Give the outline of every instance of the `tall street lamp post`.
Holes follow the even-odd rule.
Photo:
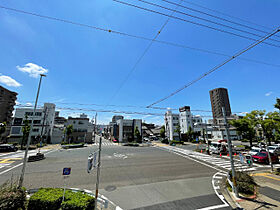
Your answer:
[[[20,177],[19,182],[19,186],[17,187],[21,188],[23,184],[24,176],[27,160],[27,156],[29,147],[31,140],[31,134],[33,127],[33,118],[34,118],[37,106],[38,99],[39,95],[40,89],[42,78],[42,77],[46,77],[46,75],[42,74],[40,74],[40,78],[38,88],[35,102],[33,112],[31,116],[31,122],[30,129],[28,137],[28,139],[24,156],[23,163],[22,171]]]

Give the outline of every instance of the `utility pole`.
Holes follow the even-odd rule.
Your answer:
[[[238,192],[236,180],[235,170],[234,166],[234,162],[232,152],[232,145],[230,137],[230,133],[229,132],[227,120],[226,116],[225,107],[222,107],[222,110],[224,118],[225,127],[227,139],[229,152],[230,159],[232,172],[233,191],[234,191],[236,197],[239,197]]]
[[[31,135],[33,128],[33,121],[35,114],[37,106],[38,99],[41,85],[42,77],[46,77],[46,75],[42,74],[40,74],[40,78],[38,88],[35,102],[34,107],[31,118],[31,122],[30,129],[28,137],[28,139],[24,156],[23,163],[22,171],[20,177],[19,182],[19,186],[17,187],[21,188],[23,184],[24,177],[25,171],[27,160],[27,156],[30,143],[31,139]]]
[[[95,200],[95,208],[93,209],[97,209],[97,205],[98,193],[99,184],[100,174],[101,158],[101,149],[102,139],[103,138],[99,137],[99,148],[97,168],[97,176],[96,185]],[[95,124],[96,126],[97,114],[96,112],[95,119]]]

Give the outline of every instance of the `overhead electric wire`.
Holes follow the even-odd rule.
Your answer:
[[[160,1],[166,2],[173,5],[177,5],[179,7],[195,12],[215,18],[226,22],[240,26],[253,30],[263,33],[267,34],[269,32],[262,30],[261,30],[257,28],[252,27],[247,25],[226,19],[225,18],[210,14],[206,12],[196,9],[182,5],[178,5],[177,3],[166,0],[162,0]],[[274,36],[279,37],[280,37],[280,36],[276,35]],[[187,1],[182,1],[185,2]],[[270,27],[269,29],[271,30]],[[271,40],[273,40],[272,38]]]
[[[128,6],[129,6],[137,8],[143,10],[153,13],[168,17],[192,24],[207,28],[217,31],[225,33],[242,38],[254,41],[258,41],[257,39],[242,35],[235,33],[211,26],[207,25],[201,23],[188,20],[175,16],[169,15],[165,13],[154,10],[136,5],[135,4],[131,4],[123,1],[117,0],[111,0]],[[280,46],[270,43],[264,42],[264,44],[265,44],[279,48]]]
[[[278,27],[276,30],[269,34],[264,37],[256,42],[251,44],[242,50],[236,53],[230,58],[226,60],[220,64],[216,66],[210,70],[204,73],[194,80],[188,83],[182,87],[173,92],[167,96],[147,106],[147,108],[152,107],[152,106],[161,102],[169,98],[183,90],[188,87],[199,81],[203,78],[214,72],[223,66],[228,63],[232,60],[246,52],[251,49],[257,45],[261,43],[272,36],[278,33],[280,30]]]
[[[257,26],[271,30],[273,30],[273,28],[271,27],[264,26],[260,24],[250,21],[246,20],[245,19],[230,15],[223,12],[221,12],[217,10],[212,9],[208,7],[200,5],[196,3],[190,2],[185,0],[181,0],[184,2],[188,4],[193,5],[197,7],[205,9],[212,12],[217,13],[224,16],[230,17],[230,18],[238,20],[244,22],[249,23],[249,24]]]
[[[254,36],[261,37],[264,35],[261,35],[247,31],[240,29],[227,25],[207,19],[197,16],[189,14],[185,12],[179,11],[175,9],[173,9],[156,4],[148,1],[142,0],[136,0],[142,2],[146,4],[161,8],[167,10],[187,16],[207,22],[218,25],[224,27],[234,30],[244,33],[246,33]],[[271,39],[270,39],[271,41],[280,42],[279,40]],[[266,34],[269,32],[262,32]],[[176,3],[177,7],[179,7]]]
[[[23,14],[35,16],[42,18],[65,23],[79,26],[102,31],[117,34],[122,36],[134,38],[143,40],[148,41],[152,41],[153,39],[141,36],[126,33],[110,29],[107,29],[90,25],[85,24],[64,19],[53,17],[43,15],[22,10],[6,7],[0,5],[0,8]],[[194,47],[189,46],[171,42],[165,41],[155,40],[153,41],[162,44],[169,45],[175,47],[188,49],[202,52],[217,55],[230,57],[231,56],[223,53],[222,53]],[[265,62],[247,58],[237,58],[247,61],[251,62],[258,63],[275,67],[280,67],[280,65],[277,64],[273,64]]]
[[[48,102],[50,103],[68,105],[79,105],[86,106],[100,106],[105,107],[105,105],[92,103],[85,103],[67,102]],[[127,105],[107,105],[110,106],[118,107],[137,108],[142,108],[146,109],[148,108],[145,106]],[[26,107],[28,108],[33,107],[32,101],[29,101],[27,102],[32,104],[24,104],[24,101],[19,101],[21,102],[16,102],[18,103],[14,106],[21,107]],[[172,107],[174,108],[166,107],[168,108],[160,107],[151,107],[147,109],[166,110],[172,110],[177,111],[180,109]],[[88,108],[81,108],[63,107],[57,107],[55,108],[62,109],[78,109],[81,111],[85,110],[85,111],[90,109]],[[207,110],[195,109],[190,110],[193,112],[212,112],[212,110]],[[246,112],[242,111],[244,112],[231,112],[233,113],[240,114]],[[105,110],[106,112],[113,111],[115,110]],[[8,100],[2,100],[1,102],[5,102]],[[132,112],[126,110],[123,112]],[[96,110],[97,109],[93,109],[94,113]],[[43,107],[43,105],[42,105],[38,107]],[[156,113],[154,114],[158,114],[160,113]],[[118,109],[117,111],[119,111]],[[143,113],[142,111],[141,113]]]
[[[159,35],[162,31],[169,21],[170,17],[167,18],[167,19],[161,27],[160,29],[154,37],[150,42],[141,55],[137,60],[135,64],[133,66],[129,72],[125,77],[123,81],[122,81],[120,85],[116,90],[114,94],[112,96],[109,101],[113,100],[119,92],[120,90],[129,78],[143,58],[148,51],[151,47],[154,42],[158,37]],[[174,10],[171,14],[172,15],[174,14]],[[176,9],[178,7],[177,5]]]

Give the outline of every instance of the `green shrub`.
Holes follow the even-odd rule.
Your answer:
[[[185,144],[184,143],[183,141],[173,140],[172,139],[171,143],[181,144]]]
[[[238,192],[250,195],[254,194],[255,190],[255,188],[257,185],[255,181],[254,182],[254,178],[247,173],[246,172],[236,171],[236,180]],[[230,178],[231,176],[232,178],[231,174],[231,170],[230,172]],[[231,177],[231,181],[232,181],[232,179]]]
[[[56,210],[60,209],[67,210],[87,210],[94,209],[94,197],[88,195],[81,192],[73,192],[69,190],[66,190],[65,195],[64,201],[62,203],[63,195],[63,189],[46,188],[42,188],[31,196],[29,200],[28,206],[28,210]]]
[[[25,209],[26,193],[24,188],[18,189],[16,182],[7,182],[3,184],[0,189],[0,209],[3,210],[12,210]]]
[[[65,195],[65,201],[62,202],[61,209],[64,210],[90,210],[94,209],[94,201],[95,201],[94,197],[88,195],[81,192],[75,192],[67,191]]]
[[[30,197],[28,205],[28,210],[39,210],[37,209],[44,210],[58,210],[60,207],[62,200],[63,194],[63,190],[61,189],[45,188],[41,188],[43,189],[40,189]]]

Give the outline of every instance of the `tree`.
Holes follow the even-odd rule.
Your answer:
[[[22,132],[23,134],[21,144],[21,150],[23,149],[23,145],[26,145],[27,143],[28,138],[30,130],[30,127],[28,117],[29,116],[25,115],[25,120],[23,122],[24,126],[22,128]]]
[[[248,139],[250,142],[250,147],[252,147],[252,142],[256,135],[256,133],[254,125],[250,120],[245,117],[245,118],[235,120],[231,120],[229,123],[236,128],[237,133],[245,139]]]
[[[66,126],[65,130],[66,138],[68,141],[68,143],[70,143],[69,138],[70,136],[73,132],[73,125],[69,125],[67,126]]]
[[[138,126],[136,126],[134,132],[134,136],[136,136],[137,142],[141,142],[141,135],[139,131]]]
[[[162,126],[160,132],[160,134],[161,138],[165,138],[165,126]]]
[[[276,100],[276,104],[273,106],[280,111],[280,98],[277,98]]]
[[[184,135],[184,139],[182,140],[187,141],[192,141],[195,137],[195,132],[193,131],[191,126],[189,126],[188,130]]]
[[[266,114],[265,119],[260,123],[262,123],[262,127],[265,135],[269,143],[270,146],[272,140],[276,140],[275,138],[275,134],[278,135],[280,128],[280,114],[277,112],[270,112]]]
[[[0,123],[0,141],[2,141],[2,134],[5,133],[6,129],[6,124],[7,126],[6,122],[2,122],[4,123]]]

